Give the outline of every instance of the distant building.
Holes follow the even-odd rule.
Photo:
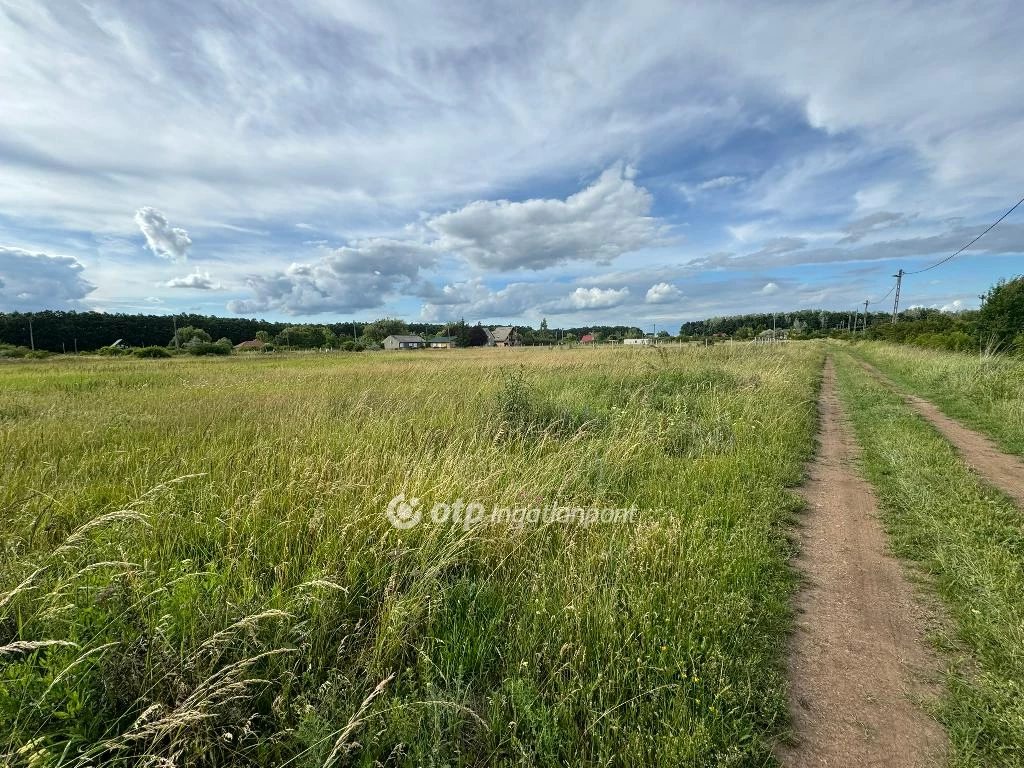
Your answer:
[[[456,348],[456,341],[455,337],[445,336],[440,336],[431,339],[427,342],[430,348]]]
[[[268,344],[260,340],[247,340],[249,341],[244,341],[234,346],[234,350],[239,351],[260,351]]]
[[[489,334],[489,341],[493,337],[493,346],[502,347],[519,346],[520,342],[514,327],[508,326],[506,327],[497,327],[491,330]]]
[[[384,339],[382,343],[385,350],[416,349],[425,347],[427,343],[422,337],[415,335],[390,335]]]
[[[580,344],[590,344],[595,343],[596,340],[594,334],[585,334],[579,338]]]
[[[626,345],[654,345],[654,339],[650,338],[627,338],[622,342]]]
[[[770,329],[761,332],[753,339],[753,343],[760,344],[768,344],[788,341],[788,333],[786,329],[780,329],[774,330]]]

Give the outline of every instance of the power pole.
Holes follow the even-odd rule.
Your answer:
[[[894,324],[898,322],[898,311],[900,299],[902,277],[905,274],[903,269],[899,269],[897,274],[893,276],[897,278],[895,293],[894,305],[892,319],[892,323]]]
[[[176,320],[176,316],[172,316],[172,320],[174,332],[174,339],[175,347],[176,351],[180,351],[180,344],[177,332]]]
[[[30,349],[34,351],[34,337],[33,333],[32,318],[30,314],[29,319],[30,345]]]
[[[851,333],[855,331],[855,325],[856,319],[854,313],[851,313],[848,320],[847,325],[847,331]]]
[[[74,350],[76,355],[78,354],[77,339],[78,338],[74,338]]]
[[[868,310],[869,300],[865,300],[864,305],[864,319],[862,328],[862,332],[866,332],[868,321]]]

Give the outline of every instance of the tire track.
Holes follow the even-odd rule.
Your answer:
[[[939,662],[923,641],[925,613],[898,562],[886,554],[886,537],[877,516],[873,490],[852,468],[857,451],[850,425],[845,421],[836,391],[832,359],[827,360],[820,399],[820,447],[801,492],[808,506],[800,534],[801,555],[794,561],[807,580],[795,597],[797,620],[789,659],[790,698],[796,744],[776,750],[782,764],[795,768],[810,766],[940,766],[946,753],[947,739],[940,725],[912,702],[912,698],[932,698],[938,687],[923,681],[939,674]]]
[[[863,360],[857,360],[862,367],[890,389],[901,396],[916,411],[936,427],[940,432],[956,449],[962,459],[973,470],[1024,508],[1024,462],[1017,457],[1004,452],[988,437],[965,426],[944,414],[931,402],[907,392],[881,371]]]

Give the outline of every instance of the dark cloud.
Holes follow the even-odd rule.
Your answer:
[[[908,217],[902,213],[881,211],[856,220],[845,227],[846,236],[839,240],[836,244],[854,243],[859,241],[869,234],[908,221]]]
[[[0,283],[0,305],[13,310],[35,310],[54,307],[65,308],[74,306],[96,288],[82,276],[84,266],[73,257],[26,251],[18,248],[0,246],[0,274],[4,275]]]
[[[420,271],[435,264],[437,254],[428,246],[420,243],[374,238],[333,250],[315,262],[293,264],[285,270],[267,275],[251,275],[245,282],[254,295],[251,299],[231,301],[228,306],[230,311],[241,314],[265,311],[280,311],[292,315],[318,314],[327,312],[346,313],[380,306],[388,295],[399,290],[414,292],[418,287]]]

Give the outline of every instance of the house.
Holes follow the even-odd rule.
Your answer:
[[[625,345],[654,345],[654,339],[645,337],[646,338],[629,338],[622,340]]]
[[[759,344],[768,344],[788,341],[788,332],[785,328],[776,330],[768,329],[757,334],[752,342]]]
[[[582,344],[592,344],[596,342],[595,338],[593,334],[585,334],[580,337],[579,342]]]
[[[384,339],[382,343],[385,350],[413,349],[417,349],[426,347],[427,343],[422,337],[415,335],[390,335]]]
[[[493,346],[504,347],[519,346],[520,342],[514,327],[508,326],[506,327],[497,327],[491,330],[488,335],[489,341],[493,337]]]
[[[447,336],[438,336],[427,341],[429,348],[456,348],[456,341],[455,337]]]
[[[268,344],[260,340],[247,340],[249,341],[244,341],[234,346],[234,351],[260,351]]]

